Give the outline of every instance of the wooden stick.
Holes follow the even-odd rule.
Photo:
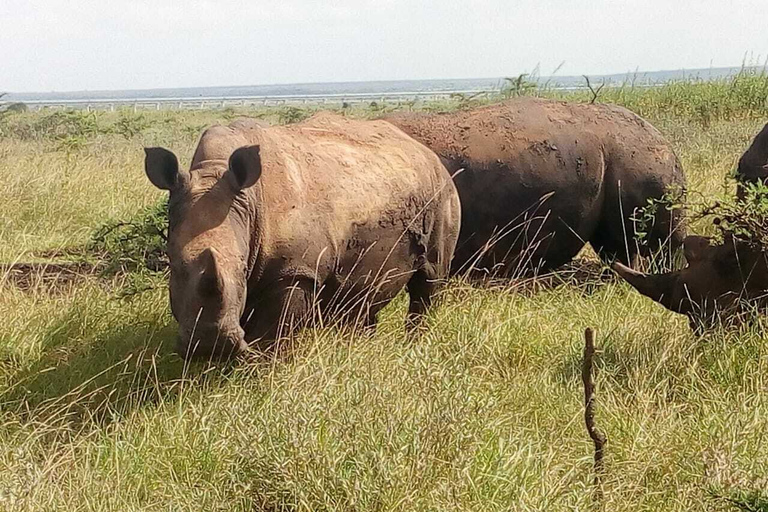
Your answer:
[[[591,85],[589,77],[586,75],[581,75],[585,78],[588,88],[592,94],[592,98],[589,104],[594,104],[598,98],[599,94],[605,85],[606,82],[604,80],[601,84],[596,90]]]
[[[584,388],[585,411],[584,416],[587,431],[594,444],[594,472],[595,500],[602,500],[602,487],[601,482],[604,469],[603,456],[604,458],[604,447],[607,441],[605,434],[595,425],[594,411],[595,403],[594,392],[595,394],[595,387],[593,377],[593,360],[595,351],[594,340],[594,332],[592,328],[587,328],[585,332],[585,344],[582,371],[582,379]]]

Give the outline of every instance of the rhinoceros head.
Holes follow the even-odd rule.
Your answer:
[[[728,239],[722,245],[711,245],[709,238],[689,235],[684,242],[684,252],[688,264],[684,269],[664,274],[650,275],[635,271],[619,263],[614,264],[613,269],[640,293],[663,305],[668,309],[688,316],[692,327],[697,329],[710,326],[722,314],[729,315],[738,311],[743,301],[763,297],[768,287],[768,271],[765,254],[733,239]]]
[[[249,253],[251,213],[242,191],[255,184],[262,172],[258,146],[247,146],[233,152],[228,163],[216,161],[204,161],[191,172],[180,170],[177,158],[172,152],[162,148],[145,148],[145,169],[149,180],[158,188],[169,191],[169,223],[168,252],[170,263],[170,297],[172,311],[180,326],[180,335],[177,350],[183,357],[227,357],[247,349],[240,321],[245,307],[246,291],[246,266]]]

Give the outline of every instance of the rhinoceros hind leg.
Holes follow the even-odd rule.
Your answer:
[[[590,241],[590,244],[603,262],[609,265],[617,261],[631,268],[636,268],[638,260],[638,251],[637,246],[634,241],[628,241],[625,244],[623,240],[612,240],[601,237],[598,232]]]

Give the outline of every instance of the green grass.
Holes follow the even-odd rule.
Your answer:
[[[584,327],[597,328],[597,423],[608,435],[603,509],[613,511],[768,510],[768,351],[765,320],[739,331],[717,330],[700,339],[689,333],[687,321],[637,294],[622,282],[565,283],[535,292],[475,288],[453,282],[429,316],[427,333],[409,340],[402,329],[407,301],[401,296],[383,312],[378,332],[366,337],[329,328],[305,331],[291,340],[291,350],[238,366],[186,365],[172,353],[176,332],[163,287],[120,299],[125,277],[90,278],[52,290],[41,284],[23,291],[6,282],[0,285],[0,473],[0,510],[288,510],[292,511],[469,510],[592,510],[592,446],[584,428],[580,366]],[[86,245],[97,227],[128,217],[163,198],[142,175],[142,145],[164,144],[188,160],[201,127],[235,114],[205,111],[94,115],[91,120],[47,119],[48,113],[9,114],[0,123],[0,261],[39,259],[39,251]],[[704,92],[675,84],[667,90],[635,91],[622,103],[647,106],[643,114],[671,140],[688,174],[692,196],[708,199],[733,194],[734,183],[725,179],[766,116],[750,107],[715,110],[707,120],[690,107]],[[294,121],[306,111],[249,111],[277,122]],[[412,106],[433,109],[460,108],[460,99],[449,104]],[[376,116],[374,109],[353,109],[356,116]],[[701,221],[693,228],[706,233],[713,229]],[[656,98],[678,98],[672,107]]]

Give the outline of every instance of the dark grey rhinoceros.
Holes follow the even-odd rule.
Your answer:
[[[415,113],[393,114],[385,118],[437,153],[455,179],[462,206],[462,225],[453,265],[454,272],[472,268],[497,274],[515,275],[525,270],[554,268],[568,262],[589,242],[605,260],[615,259],[631,265],[638,253],[656,251],[664,246],[670,254],[681,245],[685,232],[682,210],[658,207],[652,223],[648,226],[647,245],[636,245],[635,236],[640,227],[632,218],[652,200],[662,201],[666,193],[684,193],[686,179],[676,155],[659,131],[631,111],[616,106],[579,104],[532,98],[523,98],[489,106],[443,114]]]
[[[737,189],[737,196],[742,199],[747,195],[743,184],[748,183],[756,183],[760,182],[764,183],[768,177],[768,124],[766,124],[762,130],[757,134],[748,148],[739,160],[737,172],[737,178],[739,182]]]
[[[687,266],[681,270],[663,274],[649,275],[638,272],[618,263],[614,263],[614,270],[638,291],[672,311],[688,316],[692,328],[699,331],[721,321],[738,321],[741,313],[750,308],[763,309],[768,305],[768,254],[758,247],[728,236],[724,243],[714,244],[707,237],[689,236],[684,240],[684,250]]]

